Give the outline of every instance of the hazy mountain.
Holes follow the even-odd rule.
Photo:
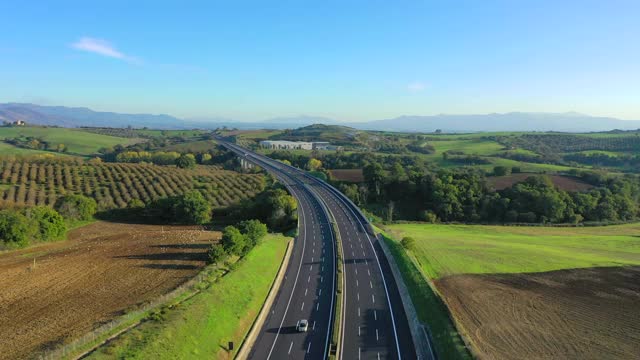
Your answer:
[[[640,128],[640,121],[623,120],[605,117],[594,117],[573,112],[565,113],[535,113],[514,112],[505,114],[465,115],[406,116],[389,119],[359,123],[353,123],[349,125],[360,129],[432,132],[438,129],[448,132],[511,131],[544,131],[577,132],[606,131],[615,129],[632,130]]]
[[[126,126],[168,129],[184,129],[195,128],[212,129],[225,126],[230,128],[249,129],[291,129],[316,124],[344,125],[363,130],[413,131],[430,132],[440,129],[445,132],[529,131],[590,132],[590,131],[631,130],[640,129],[640,121],[623,120],[607,117],[595,117],[574,112],[562,113],[535,113],[515,112],[500,114],[464,115],[404,116],[391,119],[363,122],[341,122],[328,118],[303,115],[292,117],[281,117],[255,122],[242,122],[224,118],[202,118],[180,119],[169,115],[137,114],[125,114],[110,112],[98,112],[87,108],[39,105],[19,103],[0,104],[0,121],[10,121],[23,120],[31,124],[71,127],[90,126],[128,127]]]
[[[98,112],[87,108],[56,106],[44,106],[32,104],[16,103],[8,103],[6,104],[0,104],[0,121],[10,121],[23,120],[30,124],[47,125],[53,125],[69,127],[89,126],[102,127],[100,126],[119,127],[126,127],[130,125],[137,127],[150,127],[166,129],[175,129],[188,127],[185,121],[168,115],[136,114],[125,114],[109,112]]]

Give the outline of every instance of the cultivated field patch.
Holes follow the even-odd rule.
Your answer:
[[[364,182],[364,178],[363,174],[362,169],[333,169],[329,171],[331,179],[338,181],[351,182],[356,183],[360,183]]]
[[[262,190],[264,185],[263,176],[259,174],[244,174],[223,170],[213,166],[199,166],[195,169],[182,169],[172,166],[163,166],[147,164],[110,163],[92,164],[80,161],[59,161],[47,162],[23,160],[3,159],[0,163],[0,184],[5,185],[0,191],[0,205],[54,205],[57,198],[68,193],[80,194],[94,198],[100,210],[126,207],[132,199],[139,199],[146,203],[159,198],[181,194],[192,189],[198,189],[214,207],[223,207],[250,197]]]
[[[386,226],[386,231],[395,238],[394,244],[405,236],[412,236],[416,241],[415,248],[395,257],[401,259],[409,258],[434,285],[445,301],[461,333],[471,342],[475,354],[482,359],[629,359],[640,353],[640,240],[640,224],[599,227],[568,228],[461,225],[399,224]],[[421,294],[421,284],[414,278],[404,279],[412,288],[412,294]],[[436,314],[422,320],[427,322],[440,321]],[[438,331],[440,323],[433,322]]]
[[[578,179],[569,176],[557,175],[547,175],[555,186],[560,189],[566,191],[584,191],[593,188],[594,186]],[[511,187],[516,184],[524,181],[528,178],[539,174],[523,173],[518,173],[505,176],[491,177],[486,178],[488,182],[495,190],[502,190]]]
[[[17,359],[64,344],[125,312],[172,290],[192,277],[206,264],[208,247],[220,238],[220,233],[208,231],[192,226],[135,225],[103,222],[97,222],[70,232],[68,241],[44,244],[27,249],[0,254],[0,339],[0,359]]]
[[[450,309],[464,328],[468,338],[473,343],[476,354],[480,359],[634,359],[640,354],[640,267],[609,267],[565,270],[527,274],[467,275],[446,277],[435,282],[443,294]]]

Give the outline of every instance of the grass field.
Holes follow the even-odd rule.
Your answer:
[[[279,235],[269,235],[264,242],[253,250],[227,275],[217,281],[197,295],[169,311],[161,321],[149,321],[92,354],[89,358],[94,359],[120,358],[135,359],[199,359],[203,358],[232,359],[258,313],[265,299],[276,274],[290,238]],[[236,345],[234,352],[230,352],[226,349],[228,341],[233,341]]]
[[[135,143],[140,141],[140,139],[132,138],[123,138],[87,132],[75,129],[61,128],[27,127],[0,127],[0,141],[7,138],[24,137],[36,137],[41,138],[53,145],[62,144],[66,145],[69,153],[87,156],[96,153],[98,149],[105,147],[111,147],[120,144],[124,146]]]
[[[417,239],[417,247],[414,253],[421,265],[424,272],[432,278],[458,274],[503,273],[538,272],[572,268],[582,268],[598,266],[615,266],[640,264],[640,224],[635,224],[601,227],[565,228],[487,226],[477,225],[450,225],[403,224],[386,226],[388,231],[396,240],[408,235]]]

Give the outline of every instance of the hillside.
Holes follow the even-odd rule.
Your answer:
[[[360,132],[360,131],[350,127],[338,125],[333,125],[315,124],[291,130],[286,130],[279,134],[273,136],[269,139],[278,140],[303,141],[326,141],[338,144],[352,143]]]
[[[95,154],[101,148],[105,148],[112,147],[119,144],[124,146],[134,144],[143,141],[141,138],[128,138],[84,132],[79,130],[63,128],[50,128],[31,126],[23,127],[0,127],[0,140],[3,148],[7,148],[7,153],[3,152],[3,154],[11,153],[29,153],[34,154],[43,152],[45,143],[53,150],[60,144],[64,145],[68,154],[83,156],[89,156]],[[22,142],[27,142],[31,138],[36,139],[41,143],[39,148],[34,149],[8,144],[6,140],[18,139]]]

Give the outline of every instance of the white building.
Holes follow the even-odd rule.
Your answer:
[[[260,146],[264,148],[272,149],[276,150],[283,149],[292,149],[313,150],[313,143],[309,142],[301,142],[283,141],[265,140],[259,142]]]

